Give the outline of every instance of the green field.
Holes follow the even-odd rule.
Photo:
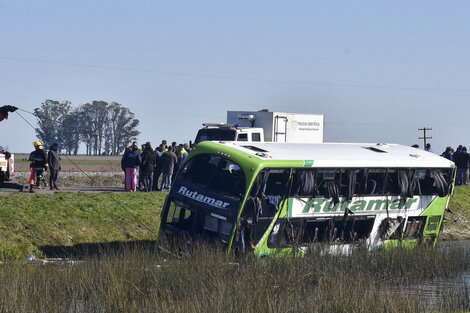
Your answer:
[[[78,171],[82,170],[87,171],[121,171],[121,156],[84,156],[86,155],[71,156],[61,155],[61,166],[63,171]],[[28,171],[30,170],[28,158],[29,158],[29,154],[16,153],[15,156],[15,171]]]

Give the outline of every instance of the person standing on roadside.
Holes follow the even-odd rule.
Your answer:
[[[42,145],[41,141],[37,141],[33,143],[35,150],[30,153],[29,159],[30,163],[30,167],[32,171],[29,183],[30,183],[30,187],[29,192],[34,193],[33,187],[39,188],[41,181],[45,189],[47,186],[47,182],[44,176],[44,172],[47,171],[48,164],[47,161],[47,154]]]
[[[171,185],[172,177],[175,165],[177,161],[177,157],[175,153],[175,149],[171,146],[170,145],[167,152],[163,153],[162,157],[160,158],[162,169],[162,180],[160,189],[163,190],[165,186],[166,183],[167,185],[167,189],[171,189]]]
[[[186,145],[188,144],[179,144],[177,150],[176,154],[177,156],[177,163],[174,170],[175,174],[179,170],[181,166],[188,154],[187,150],[185,149],[187,148]]]
[[[121,159],[121,169],[123,170],[125,177],[124,181],[124,185],[126,185],[126,170],[127,154],[132,151],[132,146],[130,146],[126,148]],[[127,192],[127,189],[126,190]]]
[[[450,147],[447,147],[445,151],[441,154],[441,156],[451,161],[453,160],[453,156],[452,149],[453,151],[452,147],[448,146]]]
[[[144,152],[143,150],[140,169],[143,177],[142,178],[143,190],[146,192],[150,192],[152,189],[152,175],[154,171],[155,167],[155,153],[152,147],[150,141],[145,144]]]
[[[57,185],[56,183],[58,176],[59,172],[61,169],[59,152],[60,144],[56,142],[54,142],[50,147],[48,154],[47,160],[50,172],[49,175],[49,182],[50,190],[60,190]]]
[[[459,185],[466,185],[467,183],[467,172],[469,167],[470,155],[467,151],[466,147],[461,147],[461,150],[454,153],[453,160],[457,168],[456,183],[454,184]]]
[[[153,179],[153,183],[152,190],[157,191],[161,190],[158,188],[159,178],[161,174],[161,156],[163,155],[164,151],[163,152],[165,145],[162,142],[155,150],[155,165]]]
[[[125,187],[126,191],[136,191],[137,187],[137,172],[139,168],[141,160],[141,155],[137,144],[133,144],[130,151],[127,154],[125,158],[124,163],[126,171],[126,185]]]
[[[138,185],[137,189],[140,191],[142,191],[144,189],[143,178],[144,176],[142,171],[142,167],[139,167],[138,174]],[[142,144],[141,147],[140,151],[141,159],[142,159],[144,151],[145,151],[145,144]]]

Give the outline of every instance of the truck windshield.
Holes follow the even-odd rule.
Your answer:
[[[164,228],[176,236],[180,235],[207,239],[208,238],[226,241],[230,235],[246,188],[245,176],[241,168],[235,163],[230,160],[217,155],[201,154],[193,157],[187,162],[176,178],[169,195],[163,214]]]
[[[215,129],[213,128],[210,128],[206,129],[200,129],[197,134],[195,141],[196,144],[203,141],[235,141],[236,139],[236,130],[227,128],[222,129],[220,128]]]

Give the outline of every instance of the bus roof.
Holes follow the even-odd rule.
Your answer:
[[[211,142],[243,152],[256,157],[262,160],[291,161],[307,161],[305,166],[322,167],[356,167],[360,168],[367,167],[394,167],[417,168],[440,168],[454,167],[454,163],[451,161],[433,153],[407,146],[396,144],[358,143],[330,143],[308,144],[282,143],[228,142]]]

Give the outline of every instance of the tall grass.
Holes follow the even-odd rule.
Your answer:
[[[104,250],[75,264],[59,263],[42,265],[32,264],[3,264],[0,268],[0,312],[225,312],[412,312],[468,310],[468,294],[456,289],[436,297],[432,306],[427,305],[419,295],[407,292],[409,286],[423,279],[442,278],[446,279],[458,276],[463,271],[468,270],[469,254],[463,251],[454,250],[445,252],[430,248],[418,248],[411,251],[399,249],[391,251],[359,251],[349,256],[334,256],[326,254],[313,254],[301,259],[267,259],[260,262],[249,258],[238,260],[225,256],[222,251],[209,247],[197,247],[191,251],[191,257],[177,259],[160,254],[155,247],[150,248],[137,245],[130,248],[119,247],[111,250]]]

